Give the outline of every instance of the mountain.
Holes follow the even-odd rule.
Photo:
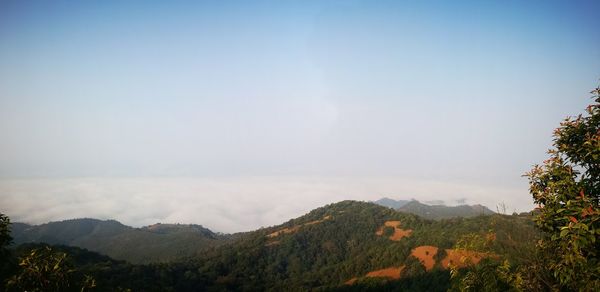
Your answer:
[[[509,254],[511,258],[519,258],[534,245],[536,234],[529,218],[494,215],[469,218],[458,218],[436,221],[425,220],[415,215],[397,211],[370,203],[351,201],[345,201],[316,209],[305,215],[278,226],[256,231],[223,249],[218,249],[199,267],[199,271],[208,278],[209,288],[234,288],[241,287],[245,290],[284,290],[288,289],[307,290],[318,288],[331,289],[351,283],[358,285],[369,282],[376,277],[385,281],[395,278],[403,279],[405,289],[420,287],[416,290],[436,290],[438,283],[448,281],[447,264],[451,257],[456,264],[461,264],[452,250],[460,239],[475,235],[487,242],[489,252],[500,254]],[[439,282],[423,281],[416,282],[412,280],[433,271],[438,271]],[[472,256],[482,255],[472,250]],[[532,243],[528,248],[524,243]]]
[[[444,206],[446,205],[429,205],[423,204],[417,201],[412,201],[397,209],[399,211],[414,214],[429,219],[437,220],[458,217],[469,218],[484,215],[490,215],[495,213],[486,207],[478,204],[474,205]]]
[[[217,234],[199,225],[183,224],[157,224],[141,228],[135,228],[124,225],[114,220],[101,220],[85,218],[68,220],[37,225],[31,225],[20,223],[13,223],[11,233],[15,244],[43,242],[50,244],[76,246],[107,255],[115,259],[125,260],[134,263],[166,262],[197,255],[207,249],[223,244],[233,237],[227,235]]]
[[[142,266],[103,260],[95,260],[81,265],[79,269],[97,279],[98,290],[114,290],[118,288],[146,291],[163,291],[284,290],[375,290],[446,291],[449,286],[450,276],[448,266],[451,262],[459,267],[468,265],[460,259],[467,257],[474,263],[496,260],[500,255],[514,263],[521,262],[530,255],[539,236],[535,230],[530,217],[497,215],[445,219],[436,221],[423,219],[413,214],[398,211],[371,203],[351,201],[344,201],[316,209],[305,215],[279,225],[237,235],[236,240],[231,240],[188,259],[163,264]],[[471,242],[469,249],[456,250],[457,243]],[[76,256],[95,259],[94,255],[75,250]],[[137,248],[144,249],[149,242],[137,241]],[[171,234],[169,227],[153,227]],[[178,249],[170,245],[164,249]],[[152,232],[146,229],[138,232]],[[133,251],[131,246],[126,251]]]
[[[400,208],[410,202],[412,200],[396,200],[385,197],[373,202],[374,203],[383,206],[391,208],[396,209]]]
[[[412,200],[408,201],[404,200],[395,200],[387,198],[383,198],[374,202],[379,205],[395,209],[399,211],[414,214],[427,219],[437,220],[458,217],[468,218],[483,215],[490,215],[496,213],[486,207],[478,204],[474,205],[444,206],[446,205],[430,205],[424,204],[416,200]]]
[[[201,225],[185,224],[156,224],[140,228],[135,228],[124,225],[114,220],[101,220],[85,218],[54,222],[38,225],[30,225],[22,223],[12,223],[12,234],[15,244],[30,243],[45,243],[57,245],[64,245],[80,247],[107,255],[115,259],[128,261],[132,263],[144,263],[167,262],[199,255],[207,250],[218,246],[233,240],[240,235],[227,235],[215,233]],[[470,217],[493,214],[492,211],[481,205],[470,206],[466,205],[452,207],[440,205],[427,205],[414,200],[395,200],[387,198],[383,198],[373,203],[396,209],[402,212],[414,214],[427,219],[440,219],[456,217]]]

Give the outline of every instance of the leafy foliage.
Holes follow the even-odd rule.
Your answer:
[[[11,272],[12,260],[11,253],[8,247],[12,242],[12,238],[10,234],[10,221],[9,217],[4,214],[0,213],[0,286]]]
[[[484,259],[480,264],[473,266],[468,269],[456,270],[452,270],[452,284],[449,291],[522,291],[522,280],[519,275],[509,263],[509,260],[501,261],[493,259]]]
[[[82,279],[78,279],[78,275],[72,265],[68,261],[66,253],[56,252],[46,245],[45,247],[31,250],[27,255],[20,258],[19,263],[19,270],[17,274],[8,280],[6,287],[8,291],[83,291],[95,287],[95,281],[91,276],[86,276]]]
[[[10,219],[5,215],[1,213],[0,214],[0,253],[4,254],[8,251],[7,250],[8,245],[12,242],[12,238],[10,234]]]
[[[530,185],[530,192],[539,207],[535,221],[545,235],[539,243],[539,247],[543,253],[547,267],[553,277],[544,281],[539,285],[548,289],[586,290],[592,287],[600,287],[600,262],[598,256],[600,249],[600,210],[599,206],[600,194],[600,88],[593,91],[595,102],[588,107],[586,116],[580,115],[574,118],[566,118],[554,132],[554,147],[548,151],[551,157],[540,165],[536,165],[528,174]]]

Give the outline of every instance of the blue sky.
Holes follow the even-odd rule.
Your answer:
[[[129,177],[236,177],[397,178],[523,189],[512,197],[516,204],[528,207],[527,182],[520,176],[534,164],[543,161],[553,130],[565,116],[579,114],[591,100],[588,92],[598,85],[600,76],[600,19],[595,16],[600,7],[597,1],[191,1],[1,1],[0,8],[0,176],[5,179],[24,178]]]

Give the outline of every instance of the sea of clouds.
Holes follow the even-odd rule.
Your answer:
[[[9,215],[12,221],[37,224],[66,219],[81,218],[115,219],[127,225],[139,227],[157,223],[189,223],[200,224],[214,231],[229,233],[250,230],[280,224],[288,220],[302,215],[317,207],[344,200],[372,201],[384,197],[396,199],[415,199],[425,202],[444,203],[448,205],[465,204],[483,204],[495,211],[498,204],[505,203],[508,212],[530,211],[533,206],[526,187],[505,187],[475,184],[392,178],[363,178],[259,177],[183,178],[147,177],[143,178],[88,178],[0,179],[0,212]]]

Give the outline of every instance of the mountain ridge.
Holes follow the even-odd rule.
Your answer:
[[[277,225],[235,235],[235,239],[229,240],[219,245],[208,248],[185,259],[179,258],[164,264],[150,265],[134,265],[115,261],[99,260],[103,257],[73,248],[62,249],[78,254],[100,259],[94,263],[86,263],[82,271],[95,277],[99,286],[108,291],[116,287],[145,291],[252,290],[343,290],[352,289],[360,291],[370,287],[391,287],[396,290],[427,291],[443,291],[447,289],[450,278],[447,263],[453,260],[458,261],[461,254],[454,251],[456,243],[467,238],[480,238],[486,242],[486,250],[467,250],[463,253],[472,254],[476,260],[493,260],[486,253],[505,255],[513,261],[519,261],[523,254],[527,254],[537,239],[531,217],[498,215],[431,220],[368,202],[342,201],[317,208],[301,216]],[[145,247],[139,240],[136,246],[122,246],[128,253]],[[177,224],[164,226],[158,224],[148,229],[177,228]],[[171,244],[160,247],[166,249],[177,249]],[[151,252],[163,252],[159,248]],[[144,231],[149,234],[161,234]]]
[[[15,244],[42,242],[52,244],[73,246],[87,249],[107,255],[117,260],[124,260],[138,264],[161,262],[169,262],[196,256],[218,246],[236,241],[240,237],[258,232],[268,232],[264,236],[271,235],[271,240],[263,244],[276,245],[280,243],[279,239],[306,229],[314,228],[314,225],[327,224],[347,211],[340,209],[339,213],[323,213],[315,218],[312,214],[330,206],[340,206],[346,204],[363,204],[361,208],[369,209],[375,206],[381,207],[382,202],[400,203],[401,207],[394,210],[402,214],[409,214],[426,219],[448,219],[458,217],[473,217],[481,213],[471,213],[464,216],[449,216],[443,211],[454,210],[459,207],[435,206],[426,205],[414,200],[395,201],[386,197],[375,202],[344,201],[327,205],[313,210],[302,216],[291,219],[281,224],[242,233],[226,234],[215,232],[198,224],[166,223],[158,223],[137,228],[125,225],[115,220],[104,220],[89,218],[81,218],[50,222],[38,225],[31,225],[23,223],[14,223],[12,233]],[[473,206],[469,206],[469,210],[473,212]],[[442,212],[437,216],[431,216],[434,214]],[[489,211],[485,215],[494,214]]]
[[[227,234],[215,233],[201,225],[189,224],[167,224],[159,223],[138,228],[131,227],[114,220],[104,220],[88,218],[79,218],[50,222],[38,225],[31,225],[23,223],[14,223],[11,233],[15,245],[26,243],[33,243],[40,242],[57,245],[68,245],[87,249],[107,255],[115,259],[128,261],[134,263],[166,262],[188,257],[199,253],[205,250],[219,245],[229,240],[231,236]]]
[[[396,200],[385,197],[373,202],[373,203],[400,211],[417,215],[427,219],[437,220],[454,218],[459,217],[468,218],[483,215],[490,215],[496,213],[481,204],[469,205],[464,204],[455,206],[437,205],[431,205],[422,203],[415,199],[407,200]]]

